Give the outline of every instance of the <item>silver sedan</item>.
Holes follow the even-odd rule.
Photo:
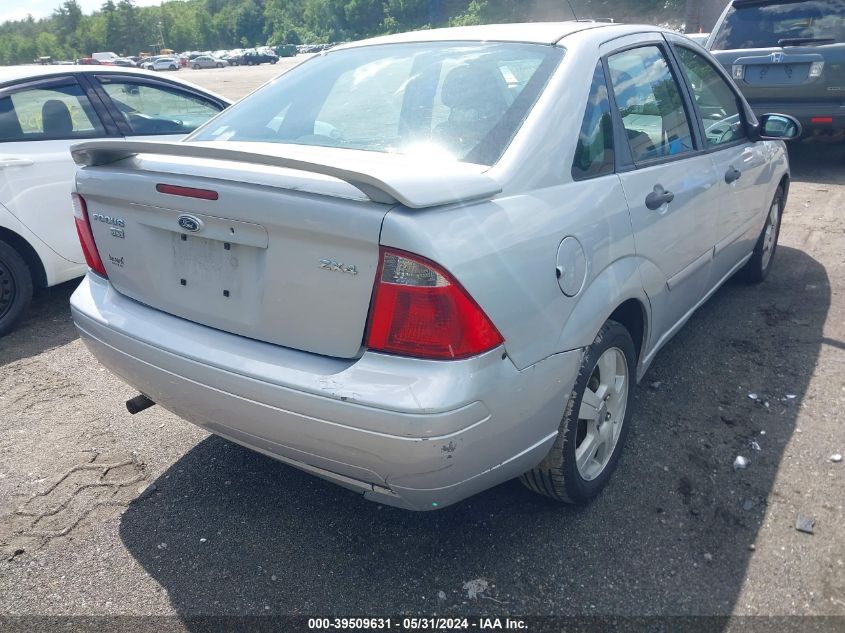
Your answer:
[[[304,62],[217,116],[181,143],[90,142],[77,145],[76,217],[90,272],[72,299],[73,318],[93,355],[141,393],[128,403],[133,413],[157,403],[214,433],[363,494],[367,499],[415,510],[441,508],[516,476],[534,491],[561,501],[585,503],[608,483],[632,423],[632,394],[660,349],[725,281],[736,275],[760,283],[772,268],[791,176],[783,140],[799,135],[800,123],[778,114],[756,118],[730,78],[705,50],[684,37],[655,27],[566,22],[429,30],[344,45]]]
[[[207,68],[222,68],[227,66],[227,61],[208,55],[202,55],[195,58],[189,62],[193,70]]]

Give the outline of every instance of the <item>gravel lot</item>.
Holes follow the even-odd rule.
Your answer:
[[[845,463],[832,463],[831,454],[845,452],[845,241],[845,146],[804,145],[792,147],[794,179],[773,274],[762,286],[728,283],[660,354],[636,395],[635,427],[610,487],[590,506],[580,509],[554,505],[510,482],[438,513],[414,514],[372,504],[354,494],[209,435],[157,407],[132,418],[122,404],[136,393],[97,365],[77,338],[67,307],[74,282],[38,293],[27,322],[0,342],[0,614],[280,614],[502,614],[845,615]],[[279,73],[291,60],[277,66],[182,72],[178,75],[235,98]],[[812,536],[794,529],[798,512],[816,519]],[[483,579],[488,589],[472,600],[464,583]],[[751,460],[744,472],[732,468],[737,454]]]

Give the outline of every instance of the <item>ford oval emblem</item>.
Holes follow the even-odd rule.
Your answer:
[[[198,218],[188,215],[182,215],[178,217],[178,223],[181,228],[189,232],[196,232],[200,231],[203,225],[202,221]]]

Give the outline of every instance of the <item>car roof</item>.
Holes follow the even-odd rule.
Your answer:
[[[554,45],[571,35],[585,31],[595,31],[610,37],[618,37],[626,34],[647,31],[661,32],[666,30],[656,26],[628,25],[587,20],[558,22],[540,22],[484,25],[422,30],[383,36],[337,46],[330,50],[340,50],[362,46],[381,44],[444,41],[492,41]]]
[[[147,70],[129,67],[104,65],[19,65],[13,66],[0,67],[0,89],[9,83],[30,79],[39,79],[71,74],[86,74],[90,73],[102,75],[112,74],[129,75],[135,75],[141,78],[155,78],[166,83],[180,84],[192,90],[206,94],[230,104],[232,100],[207,89],[174,77],[163,78],[160,74]]]
[[[24,65],[0,67],[0,84],[23,79],[38,79],[56,75],[61,75],[71,73],[94,73],[98,74],[117,73],[123,74],[132,73],[147,77],[154,76],[147,71],[124,67],[116,67],[104,64],[80,65]]]

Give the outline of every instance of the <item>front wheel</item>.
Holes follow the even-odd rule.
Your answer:
[[[192,68],[195,70],[199,70],[200,68],[201,67],[197,64],[194,64]]]
[[[31,301],[33,290],[32,276],[26,263],[17,251],[6,242],[0,240],[0,337],[9,332],[26,311]]]
[[[762,230],[751,257],[741,271],[741,277],[751,283],[758,283],[763,281],[768,275],[771,269],[777,247],[785,199],[784,188],[778,187],[767,216]]]
[[[521,476],[521,480],[530,490],[562,502],[582,504],[596,496],[604,488],[617,464],[628,430],[636,371],[636,349],[628,330],[618,322],[607,321],[585,353],[578,376],[561,421],[558,436],[548,454],[538,466]]]
[[[169,68],[169,70],[173,71],[177,70],[177,67],[174,65],[170,65]]]

